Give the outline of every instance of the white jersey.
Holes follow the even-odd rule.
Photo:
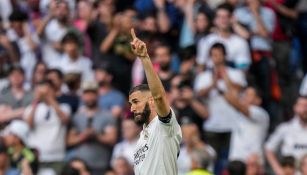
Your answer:
[[[171,119],[169,123],[165,123],[161,122],[157,116],[152,120],[148,126],[143,128],[143,130],[140,135],[134,155],[134,167],[135,175],[178,175],[177,170],[178,171],[176,163],[180,148],[180,144],[182,137],[181,129],[176,119],[175,113],[171,110],[172,114]]]

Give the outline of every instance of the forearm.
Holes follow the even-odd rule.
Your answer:
[[[70,131],[69,135],[68,133],[67,142],[67,146],[75,146],[81,143],[82,141],[82,135],[80,134],[78,134],[74,131]]]
[[[160,8],[162,9],[158,9],[157,17],[157,21],[159,29],[159,30],[161,33],[165,33],[169,31],[170,27],[170,21],[168,16],[165,10],[165,8]]]
[[[275,173],[277,174],[277,172],[280,172],[281,168],[281,166],[278,161],[273,151],[269,150],[264,151],[266,152],[266,156],[269,163]]]
[[[64,124],[67,124],[69,122],[69,118],[61,109],[58,103],[56,102],[52,102],[52,106],[56,112],[56,113],[61,121],[63,125]]]
[[[41,37],[42,37],[46,26],[48,23],[52,18],[50,15],[48,16],[44,19],[43,20],[40,24],[36,31],[37,35]]]
[[[202,119],[207,119],[209,114],[208,115],[208,111],[206,107],[200,102],[196,99],[193,99],[191,102],[191,106],[200,117],[202,117]]]
[[[168,115],[170,111],[170,108],[166,98],[166,94],[163,86],[161,81],[158,76],[154,70],[153,66],[150,59],[148,55],[147,54],[146,58],[141,58],[142,62],[145,72],[148,84],[152,95],[155,102],[156,109],[158,114],[162,117],[164,117]]]
[[[250,32],[243,27],[240,25],[242,24],[240,24],[236,22],[237,23],[234,23],[232,27],[235,33],[239,35],[245,39],[248,40],[250,37]]]
[[[100,143],[108,145],[113,146],[116,144],[117,138],[117,132],[115,128],[108,128],[105,133],[99,134],[97,135],[97,139]]]
[[[194,21],[193,14],[193,4],[189,3],[188,3],[185,9],[185,18],[190,29],[193,33],[194,35],[195,33]]]
[[[261,14],[258,14],[256,15],[255,16],[257,29],[255,33],[261,36],[267,38],[265,37],[269,37],[269,33],[265,26],[263,21],[260,15]]]
[[[211,86],[210,86],[206,88],[204,88],[200,90],[197,92],[197,96],[202,97],[207,97],[210,92],[214,87],[213,85]]]
[[[283,15],[293,19],[296,19],[298,15],[298,12],[295,10],[288,8],[285,6],[281,4],[275,4],[274,6],[277,11]]]
[[[118,33],[118,31],[114,29],[112,31],[112,28],[110,32],[107,36],[103,41],[100,46],[100,50],[102,53],[106,53],[111,47]]]
[[[29,116],[25,116],[24,120],[27,122],[30,128],[34,128],[35,124],[34,123],[34,117],[36,110],[36,105],[33,105],[32,110],[30,112]]]

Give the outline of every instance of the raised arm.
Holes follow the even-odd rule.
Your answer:
[[[147,52],[146,44],[142,41],[136,37],[134,30],[135,29],[131,29],[131,35],[133,40],[131,43],[131,48],[133,52],[141,61],[143,65],[148,83],[152,96],[154,100],[156,111],[160,117],[166,117],[169,115],[170,111],[170,107],[168,102],[166,98],[166,94],[163,86],[161,81],[158,76],[154,70],[152,63],[149,56]]]

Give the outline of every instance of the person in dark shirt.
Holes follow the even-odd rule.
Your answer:
[[[65,94],[62,92],[62,88],[63,82],[64,77],[61,71],[57,69],[49,69],[47,73],[47,80],[49,80],[54,86],[56,93],[56,98],[59,103],[64,103],[68,104],[71,108],[72,109],[72,113],[75,113],[77,110],[79,106],[79,97],[73,94]]]

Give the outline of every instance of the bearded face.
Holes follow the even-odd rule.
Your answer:
[[[137,124],[137,125],[141,126],[146,123],[148,123],[149,117],[151,113],[151,112],[148,102],[147,102],[142,112],[132,114],[134,115],[134,119]]]

